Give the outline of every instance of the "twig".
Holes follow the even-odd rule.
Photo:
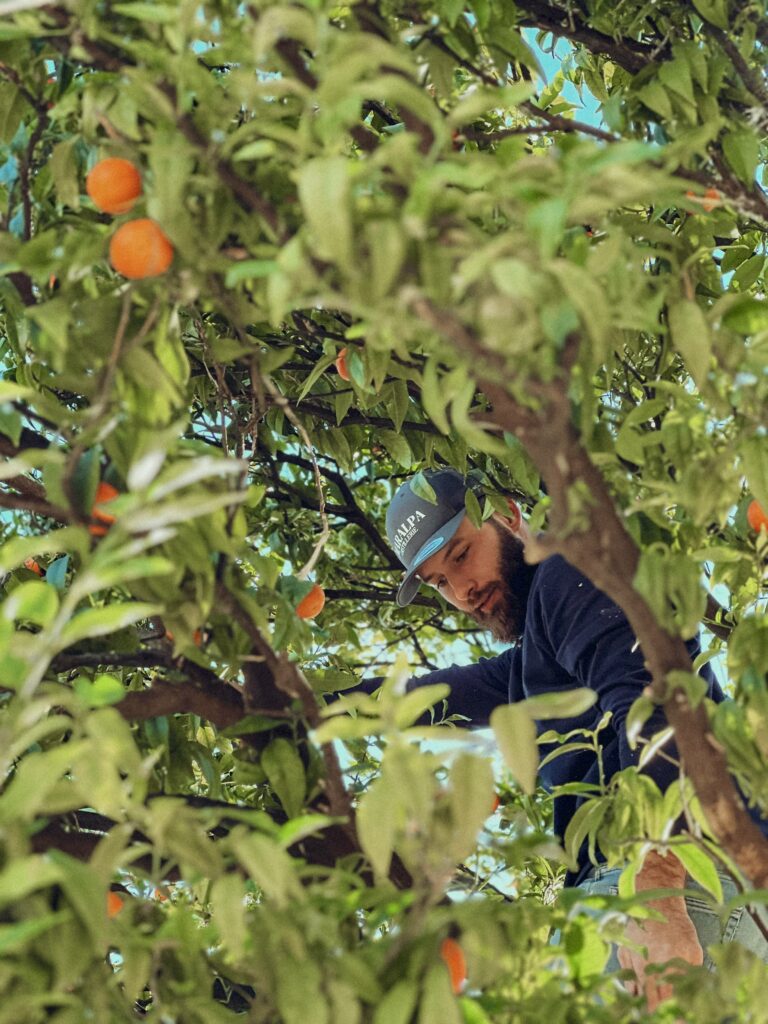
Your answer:
[[[765,83],[749,66],[736,45],[726,32],[712,25],[708,25],[707,28],[710,35],[716,39],[732,63],[747,90],[752,94],[752,98],[768,107],[768,88]]]
[[[269,376],[264,375],[262,379],[267,390],[272,397],[273,403],[279,407],[294,426],[299,434],[311,461],[318,495],[319,510],[322,526],[321,534],[307,562],[296,574],[298,579],[305,580],[313,570],[323,549],[330,537],[330,527],[325,505],[325,496],[322,478],[313,445],[305,428],[291,407],[289,402],[282,394]]]

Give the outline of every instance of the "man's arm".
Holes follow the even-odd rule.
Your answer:
[[[647,947],[649,955],[647,959],[641,952],[624,947],[619,948],[619,961],[622,967],[633,970],[638,981],[638,990],[645,993],[649,1011],[654,1010],[658,1004],[672,995],[671,985],[664,983],[662,974],[645,975],[648,963],[663,963],[674,958],[679,958],[693,965],[702,965],[703,951],[682,896],[671,896],[651,901],[649,906],[664,915],[665,921],[646,920],[641,922],[632,921],[625,932],[626,938],[635,945]],[[637,892],[659,889],[683,889],[687,873],[679,860],[671,853],[663,855],[651,850],[636,877]]]
[[[470,728],[488,727],[490,715],[495,708],[509,702],[510,676],[516,669],[519,653],[515,648],[510,648],[497,657],[486,659],[482,658],[475,664],[463,666],[454,665],[410,678],[406,686],[407,693],[422,686],[444,683],[450,686],[450,692],[446,700],[445,719],[458,715],[457,725]],[[331,701],[337,696],[357,692],[374,693],[382,683],[382,677],[364,679],[354,686],[327,697]],[[428,711],[417,724],[430,724],[430,715]],[[442,716],[442,708],[438,705],[435,711]]]

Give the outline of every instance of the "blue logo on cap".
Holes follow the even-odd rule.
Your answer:
[[[438,535],[427,541],[418,551],[413,561],[411,568],[415,568],[428,557],[442,546],[446,542],[442,535]]]

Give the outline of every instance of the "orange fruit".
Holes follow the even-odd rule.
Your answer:
[[[759,533],[762,528],[768,530],[768,516],[757,500],[753,500],[748,507],[747,512],[747,520],[750,526],[754,531]]]
[[[129,161],[121,158],[107,158],[98,162],[86,176],[86,191],[96,207],[103,212],[113,214],[125,213],[131,209],[142,192],[141,176],[135,165]]]
[[[101,510],[98,506],[113,500],[119,496],[119,491],[111,484],[101,481],[98,485],[91,514],[91,518],[99,522],[89,525],[88,529],[91,534],[98,537],[106,535],[109,525],[115,522],[115,516]]]
[[[494,794],[494,795],[490,811],[490,814],[494,814],[499,808],[501,806],[501,802],[498,794]]]
[[[463,951],[458,942],[452,938],[446,938],[441,942],[440,955],[448,969],[453,993],[458,995],[462,991],[467,979],[466,963]]]
[[[109,259],[112,266],[117,272],[130,279],[141,279],[157,276],[166,272],[170,266],[174,255],[174,250],[171,242],[156,222],[148,218],[140,218],[123,223],[115,232],[109,244]]]
[[[202,631],[199,629],[195,629],[192,635],[192,639],[195,646],[200,647],[202,644]]]
[[[351,377],[348,369],[346,359],[347,353],[347,349],[345,346],[339,353],[335,362],[335,366],[340,377],[345,381],[350,381]]]
[[[703,210],[706,212],[710,212],[720,205],[721,200],[721,196],[719,192],[716,188],[710,188],[706,190],[702,204]]]
[[[114,891],[109,891],[107,894],[107,916],[111,918],[115,917],[122,909],[124,905],[124,899],[120,894]]]
[[[300,619],[312,619],[316,617],[324,607],[325,601],[325,593],[322,587],[318,584],[314,584],[312,588],[301,600],[296,607],[296,613]]]
[[[42,571],[37,561],[32,558],[27,558],[23,563],[25,568],[39,576],[43,575]]]

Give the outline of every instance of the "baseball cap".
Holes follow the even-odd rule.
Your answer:
[[[403,483],[394,495],[386,515],[386,531],[391,546],[407,571],[395,597],[400,607],[410,604],[419,589],[420,581],[416,575],[419,566],[452,539],[466,514],[465,497],[469,489],[478,494],[483,492],[479,482],[464,478],[457,470],[447,468],[438,470],[427,470]],[[431,489],[434,494],[434,502],[425,495]],[[430,486],[424,487],[424,480]]]

